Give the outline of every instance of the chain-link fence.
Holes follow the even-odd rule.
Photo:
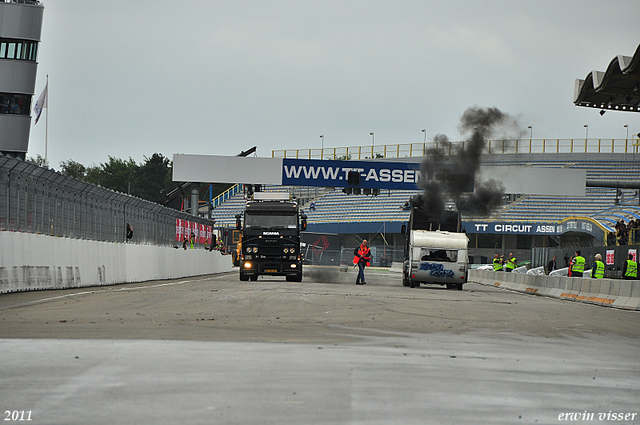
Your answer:
[[[175,245],[176,235],[177,219],[207,226],[213,226],[213,221],[197,217],[175,210],[167,208],[155,203],[100,187],[18,159],[0,155],[0,232],[4,230],[43,234],[54,236],[112,242],[125,242],[127,222],[133,227],[133,235],[130,242],[163,246]]]

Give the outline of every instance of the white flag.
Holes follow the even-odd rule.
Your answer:
[[[38,121],[41,115],[43,108],[47,108],[48,106],[48,98],[47,94],[48,90],[48,81],[44,89],[41,94],[36,103],[34,107],[34,112],[36,115],[34,126]]]

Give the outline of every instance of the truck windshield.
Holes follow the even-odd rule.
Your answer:
[[[422,248],[420,255],[420,261],[428,261],[451,262],[456,262],[458,255],[458,250],[436,249],[432,249]]]
[[[245,214],[245,228],[273,228],[296,229],[298,225],[297,220],[297,215],[277,215],[255,214]]]

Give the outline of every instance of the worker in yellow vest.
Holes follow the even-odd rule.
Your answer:
[[[516,259],[513,255],[513,253],[510,253],[509,255],[509,259],[506,260],[506,264],[505,269],[506,272],[510,272],[514,270],[516,267],[517,260]]]
[[[591,276],[592,278],[601,279],[604,277],[605,266],[603,262],[601,261],[602,259],[601,254],[596,254],[595,257],[595,261],[592,267]]]
[[[503,260],[500,254],[496,253],[493,260],[493,267],[494,271],[502,271],[503,269]]]
[[[623,265],[622,278],[626,280],[637,280],[638,276],[637,273],[637,262],[633,261],[633,254],[629,254],[628,259]]]
[[[571,275],[573,277],[582,277],[584,270],[586,261],[584,257],[581,256],[581,250],[576,250],[575,255],[570,267]]]

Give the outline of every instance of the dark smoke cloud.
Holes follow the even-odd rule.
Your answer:
[[[486,182],[475,182],[475,176],[480,166],[480,158],[485,149],[487,139],[499,135],[505,138],[519,138],[524,132],[516,119],[496,108],[483,108],[475,106],[463,112],[459,128],[463,135],[469,135],[463,147],[459,144],[452,144],[445,135],[438,134],[434,139],[436,146],[425,151],[425,160],[421,163],[422,179],[419,186],[425,191],[414,199],[413,203],[422,205],[428,214],[436,218],[442,218],[446,202],[454,202],[460,212],[477,215],[487,215],[501,204],[505,186],[493,179]]]
[[[316,283],[344,283],[347,278],[347,273],[341,272],[339,267],[321,266],[323,267],[304,267],[304,279],[312,281]],[[349,276],[349,280],[352,278]]]

